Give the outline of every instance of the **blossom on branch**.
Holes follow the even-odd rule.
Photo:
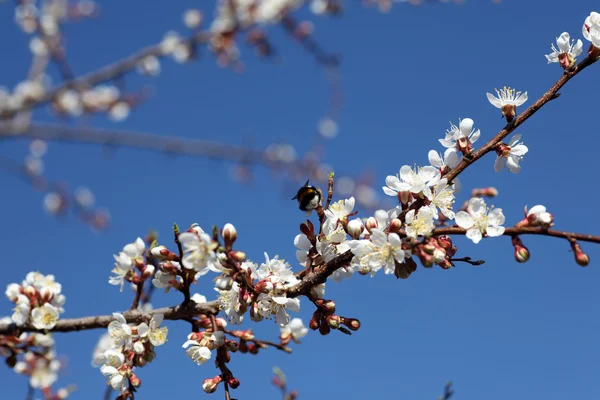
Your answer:
[[[501,226],[506,221],[501,208],[494,208],[490,210],[483,199],[474,197],[470,199],[468,204],[467,211],[460,211],[456,213],[455,220],[458,226],[467,230],[466,236],[476,244],[480,242],[484,234],[489,237],[501,236],[504,232],[505,228]]]
[[[507,145],[501,143],[496,148],[497,157],[494,166],[495,171],[498,172],[502,170],[506,166],[511,173],[519,173],[521,168],[519,163],[528,151],[527,145],[526,147],[521,141],[520,143],[521,135],[517,134],[512,137]]]
[[[582,28],[582,33],[586,40],[590,41],[595,48],[600,48],[600,13],[592,12],[586,19]]]
[[[563,68],[566,69],[572,68],[576,62],[576,57],[582,53],[583,43],[579,38],[576,43],[570,37],[569,33],[563,32],[556,40],[558,48],[556,48],[553,43],[551,46],[553,52],[546,56],[548,63],[560,63]]]
[[[494,107],[501,109],[502,113],[502,117],[506,117],[507,121],[511,122],[516,115],[516,107],[520,106],[526,102],[528,98],[527,92],[520,92],[505,86],[502,90],[495,89],[497,97],[490,93],[486,94],[489,101]]]

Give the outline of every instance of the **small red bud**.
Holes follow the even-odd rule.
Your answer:
[[[228,382],[229,386],[233,389],[237,389],[240,385],[240,380],[234,377],[230,377],[228,380]]]

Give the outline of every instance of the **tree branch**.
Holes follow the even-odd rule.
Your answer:
[[[89,88],[101,83],[117,78],[134,69],[140,61],[149,56],[164,57],[165,55],[161,49],[161,42],[147,47],[121,60],[75,79],[68,80],[58,85],[46,92],[43,96],[38,99],[32,99],[26,102],[20,107],[0,112],[0,119],[9,119],[21,112],[35,108],[53,101],[61,92],[70,89],[74,89]],[[192,45],[208,42],[212,35],[211,33],[203,31],[199,31],[185,39],[180,40],[182,44]]]
[[[472,164],[489,152],[493,151],[496,145],[504,139],[518,127],[526,121],[541,108],[546,104],[558,96],[558,91],[572,78],[589,66],[596,62],[598,58],[590,58],[589,56],[584,59],[571,71],[565,71],[561,78],[545,93],[533,104],[519,115],[516,119],[509,123],[488,142],[482,147],[467,157],[463,157],[460,163],[444,176],[450,182],[456,178],[461,173]]]
[[[93,316],[59,320],[54,328],[48,331],[37,329],[30,324],[24,326],[18,327],[14,324],[0,323],[0,335],[14,334],[24,332],[66,332],[105,328],[114,320],[113,315],[106,315],[102,316]],[[144,313],[137,310],[130,310],[122,313],[128,323],[139,323],[150,320],[154,314],[163,314],[165,320],[185,320],[200,314],[213,315],[219,313],[219,308],[216,301],[206,303],[196,304],[192,307],[186,307],[181,305],[156,309],[148,313]]]

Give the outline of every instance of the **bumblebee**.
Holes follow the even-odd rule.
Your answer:
[[[309,212],[318,207],[321,203],[322,195],[321,190],[313,186],[309,185],[309,180],[307,180],[304,186],[299,189],[297,193],[292,199],[298,201],[300,210]]]

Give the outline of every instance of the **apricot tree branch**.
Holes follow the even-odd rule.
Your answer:
[[[519,115],[511,122],[509,123],[488,142],[482,147],[470,155],[463,157],[460,163],[444,176],[450,182],[453,180],[468,167],[486,154],[494,150],[497,145],[518,127],[526,121],[541,108],[549,102],[558,96],[558,91],[571,79],[586,68],[597,61],[597,57],[592,57],[588,56],[579,63],[576,67],[569,71],[565,71],[559,80],[533,104]]]
[[[113,315],[105,315],[103,316],[94,316],[66,319],[62,319],[58,321],[55,327],[48,331],[37,329],[30,324],[18,327],[14,324],[0,322],[0,335],[4,335],[25,332],[66,332],[105,328],[114,320]],[[166,307],[153,310],[147,313],[144,313],[138,310],[129,310],[122,313],[128,323],[139,323],[150,320],[154,314],[163,314],[165,320],[186,320],[199,314],[212,315],[216,314],[220,311],[217,302],[213,301],[189,306],[180,305],[172,307]]]

